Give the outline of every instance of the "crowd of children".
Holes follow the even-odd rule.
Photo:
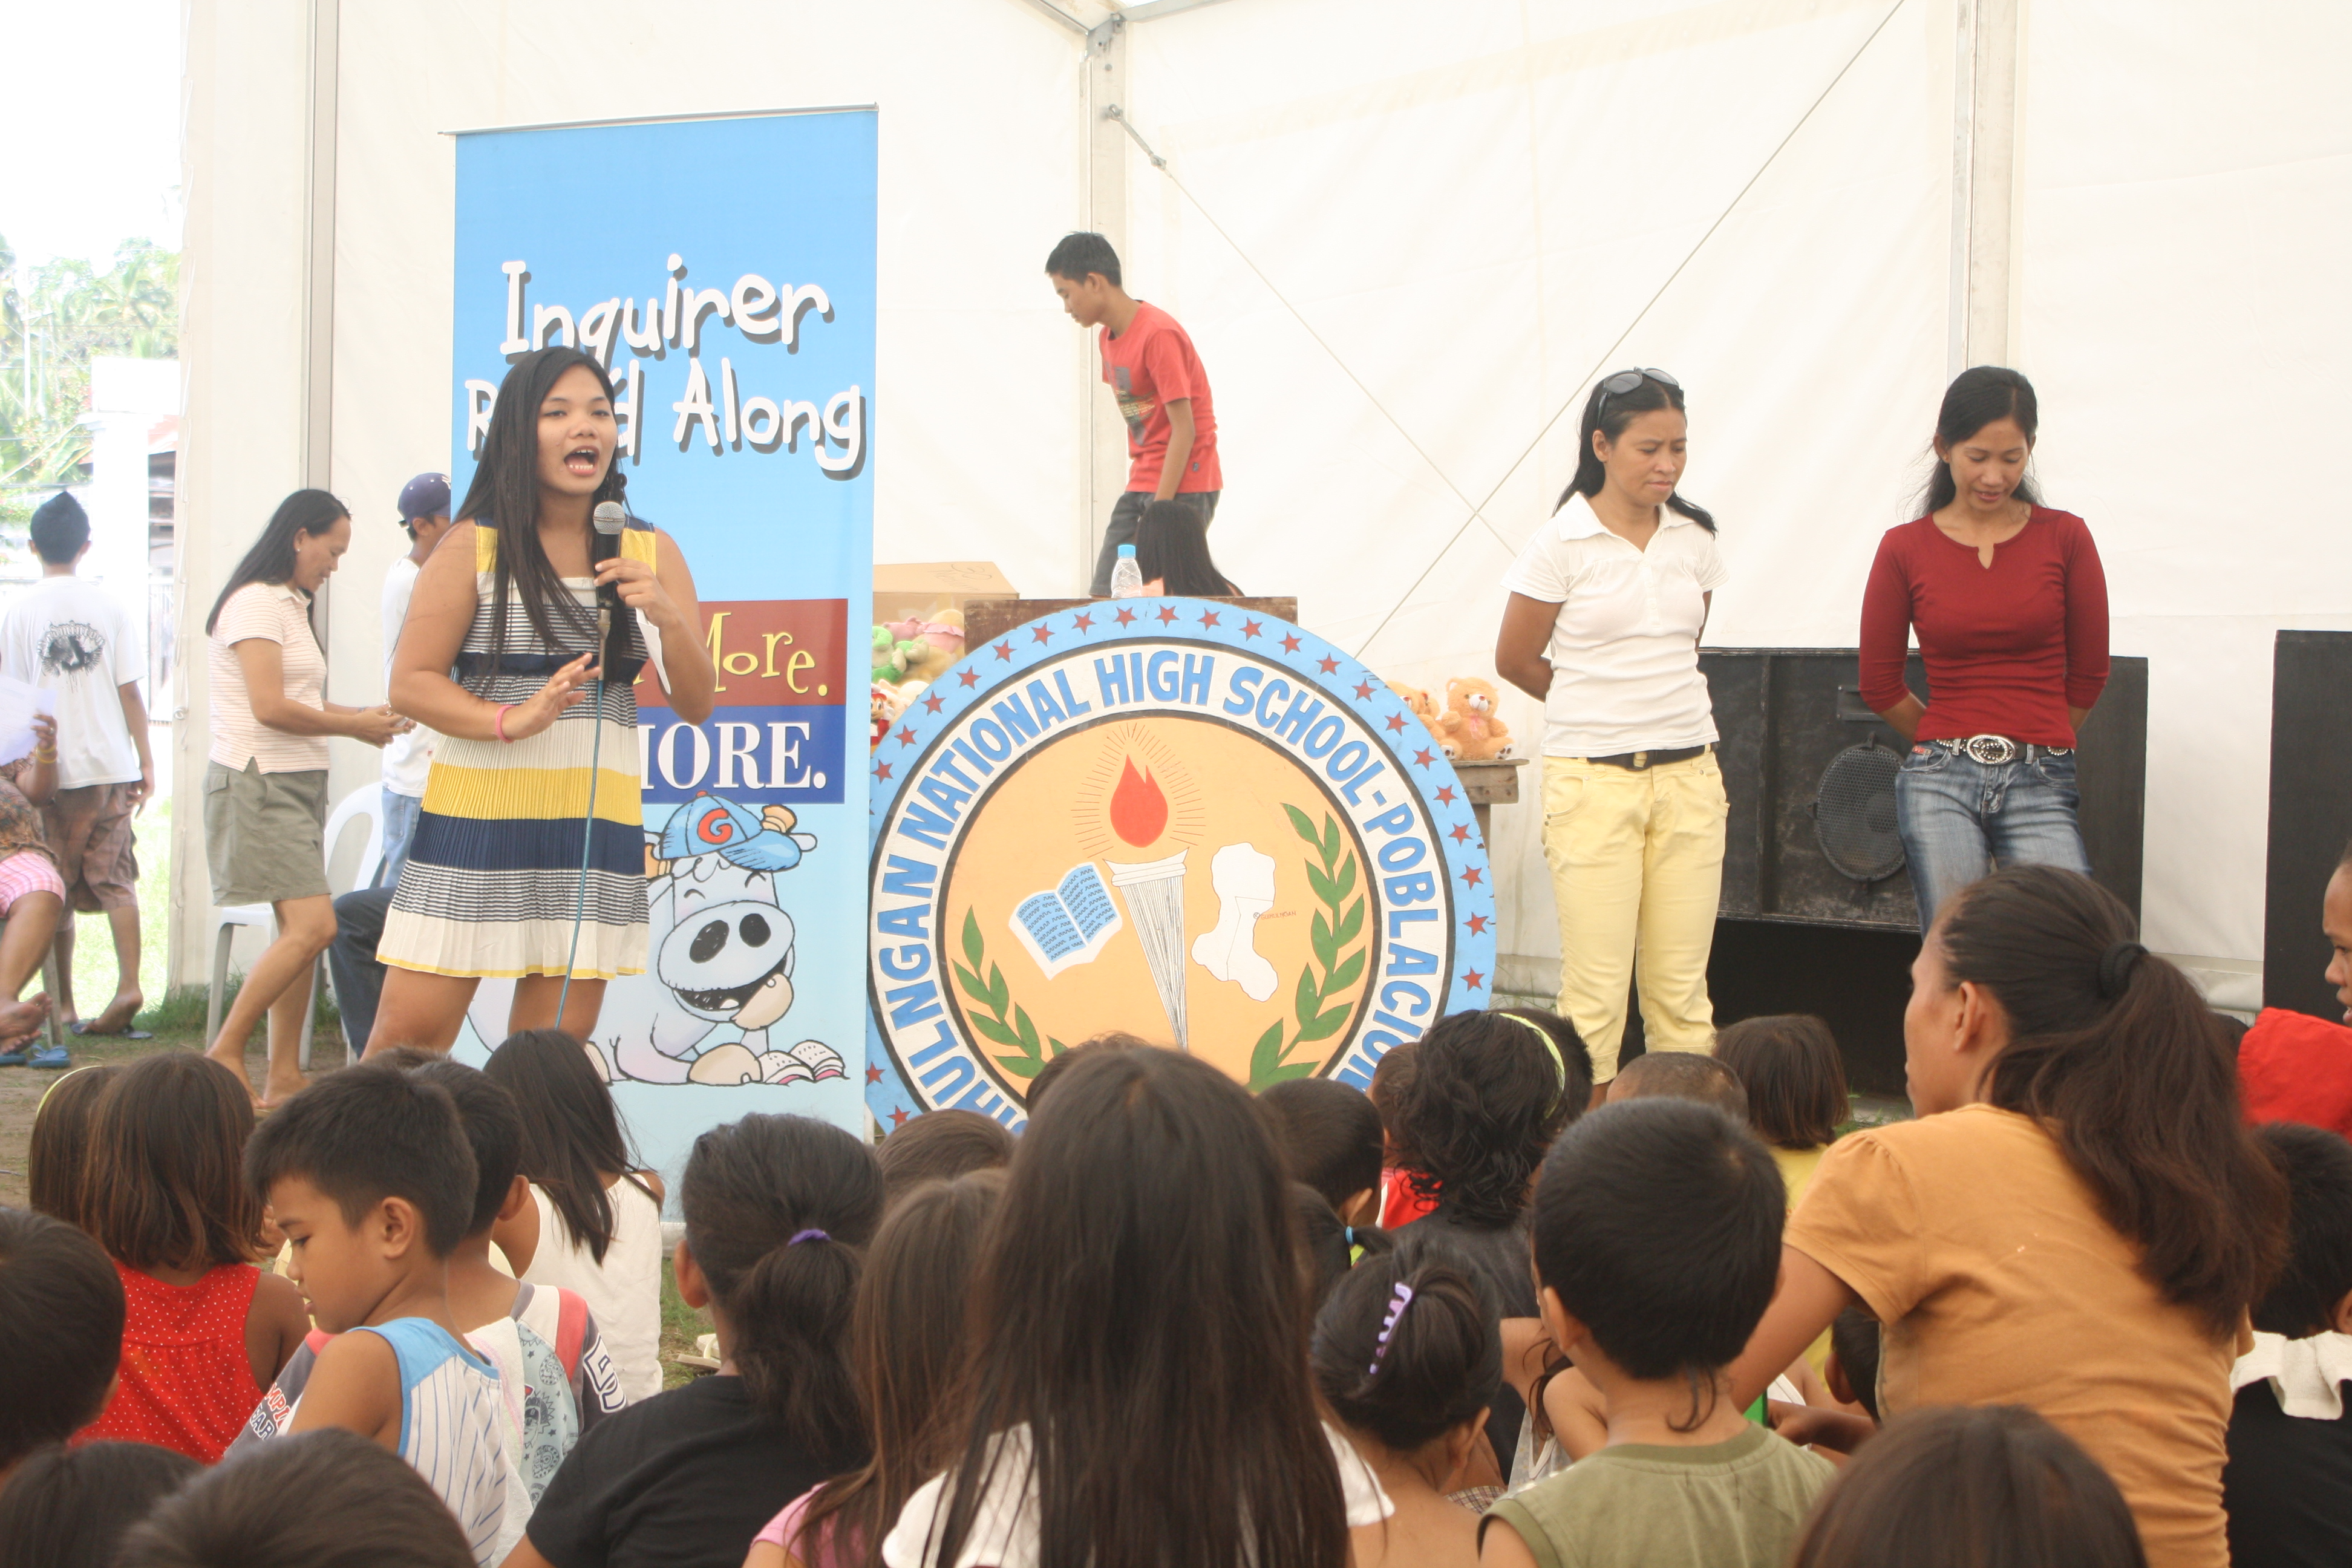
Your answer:
[[[1905,1034],[1914,1120],[1852,1131],[1836,1045],[1817,1019],[1758,1018],[1725,1028],[1715,1053],[1639,1058],[1596,1097],[1589,1056],[1564,1018],[1517,1008],[1446,1016],[1362,1092],[1318,1079],[1255,1097],[1187,1054],[1104,1036],[1058,1058],[1018,1138],[983,1117],[933,1112],[873,1146],[812,1119],[755,1114],[703,1133],[676,1180],[675,1286],[716,1325],[718,1372],[664,1391],[656,1350],[665,1187],[635,1160],[608,1090],[567,1036],[519,1034],[476,1068],[406,1052],[322,1078],[258,1123],[235,1075],[199,1057],[169,1054],[61,1079],[34,1125],[31,1212],[0,1211],[0,1564],[172,1564],[1024,1568],[1091,1563],[1339,1568],[1689,1564],[1701,1568],[2195,1568],[2352,1562],[2352,1144],[2324,1129],[2245,1122],[2227,1032],[2179,971],[2137,945],[2121,905],[2073,873],[2020,867],[1958,896],[1922,947]]]

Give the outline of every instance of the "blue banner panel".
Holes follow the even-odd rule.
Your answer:
[[[502,376],[523,353],[561,342],[593,353],[612,374],[630,510],[674,536],[696,578],[708,643],[719,673],[716,711],[700,726],[679,721],[649,668],[637,685],[649,910],[648,973],[611,984],[593,1044],[646,1163],[675,1175],[697,1133],[751,1111],[794,1111],[862,1131],[866,1037],[857,920],[864,909],[866,680],[846,679],[845,640],[852,605],[863,626],[871,589],[877,122],[870,110],[466,134],[457,147],[451,462],[454,488],[466,490]],[[456,1054],[478,1064],[503,1036],[512,986],[484,981]],[[789,982],[789,1009],[770,1018],[778,975]]]

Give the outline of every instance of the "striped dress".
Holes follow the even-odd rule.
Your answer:
[[[545,732],[513,742],[443,737],[435,750],[417,827],[378,947],[379,960],[391,966],[465,978],[563,974],[571,951],[592,775],[596,779],[584,908],[572,976],[594,980],[645,973],[647,950],[647,908],[634,686],[617,680],[563,712]],[[594,631],[558,618],[551,649],[534,634],[518,593],[510,589],[504,647],[495,672],[491,666],[497,533],[489,527],[476,527],[477,608],[452,676],[468,692],[493,702],[520,703],[536,692],[558,668],[595,646]],[[624,557],[654,563],[656,532],[633,520],[620,539]],[[578,603],[593,610],[593,579],[562,579]],[[642,653],[641,629],[631,614],[626,635]]]

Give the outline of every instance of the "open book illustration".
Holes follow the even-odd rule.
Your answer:
[[[1074,965],[1094,961],[1108,940],[1123,927],[1122,917],[1100,874],[1090,861],[1071,868],[1056,887],[1034,894],[1018,904],[1008,924],[1048,979]]]
[[[757,1052],[763,1083],[820,1082],[845,1077],[845,1065],[839,1055],[821,1042],[809,1038],[782,1050],[763,1050]]]

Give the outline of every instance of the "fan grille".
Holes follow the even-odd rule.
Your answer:
[[[1814,813],[1817,837],[1825,858],[1839,873],[1865,885],[1888,878],[1905,866],[1906,855],[1896,826],[1895,784],[1901,766],[1901,754],[1869,742],[1845,749],[1830,761],[1820,780]]]

